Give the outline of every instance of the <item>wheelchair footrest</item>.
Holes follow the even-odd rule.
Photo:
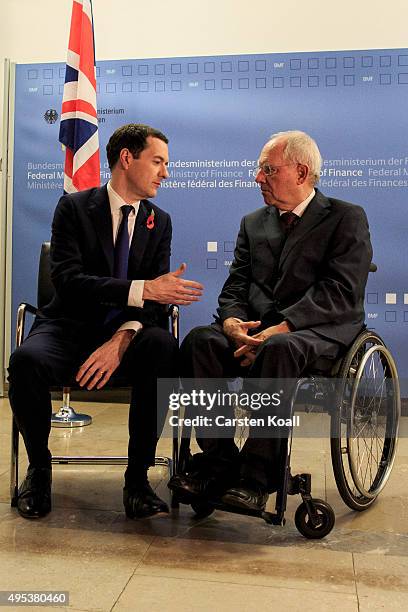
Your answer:
[[[261,518],[269,524],[283,526],[285,525],[285,521],[283,513],[275,513],[267,512],[263,510],[251,510],[228,505],[224,504],[219,501],[214,502],[210,501],[209,503],[216,509],[222,511],[230,513],[256,517]]]
[[[295,495],[299,494],[304,495],[311,495],[311,474],[305,473],[289,477],[291,478],[288,484],[288,489],[287,491],[288,495]]]
[[[220,499],[216,499],[198,498],[197,496],[176,494],[173,499],[175,503],[180,503],[193,506],[192,507],[198,515],[207,516],[212,513],[213,510],[218,510],[230,513],[256,517],[261,518],[269,524],[284,526],[285,522],[284,513],[282,512],[273,513],[262,510],[252,510],[229,505],[222,503]]]

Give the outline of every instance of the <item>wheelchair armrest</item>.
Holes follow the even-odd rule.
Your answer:
[[[16,327],[16,347],[19,347],[21,345],[24,338],[25,324],[26,314],[29,313],[33,315],[36,315],[38,309],[30,304],[28,303],[21,303],[18,308],[17,312]]]

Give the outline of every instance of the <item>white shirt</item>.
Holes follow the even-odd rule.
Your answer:
[[[118,231],[122,216],[121,206],[128,204],[113,189],[109,180],[107,187],[112,219],[113,237],[113,244],[115,244]],[[129,292],[127,306],[143,307],[145,301],[142,299],[144,287],[144,280],[132,280]],[[136,218],[140,205],[140,201],[135,201],[132,205],[135,209],[129,215],[128,220],[129,246],[132,240]],[[137,333],[143,328],[142,324],[138,321],[127,321],[117,329],[120,330],[132,329]]]
[[[291,212],[295,214],[299,217],[301,217],[304,213],[308,205],[315,195],[315,189],[313,189],[310,195],[303,201],[294,209]],[[281,215],[288,211],[279,210],[279,214]]]

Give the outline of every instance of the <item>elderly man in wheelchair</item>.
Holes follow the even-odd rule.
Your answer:
[[[266,206],[245,216],[242,220],[230,273],[220,294],[216,323],[192,330],[181,347],[183,384],[185,391],[201,385],[216,390],[228,378],[242,376],[246,390],[268,391],[267,381],[275,380],[284,392],[279,414],[291,418],[300,386],[312,376],[335,375],[338,381],[354,381],[330,387],[332,455],[337,484],[342,497],[351,508],[362,510],[369,506],[387,480],[393,460],[399,411],[398,380],[393,360],[381,339],[373,332],[365,331],[364,296],[372,255],[367,218],[361,207],[323,195],[315,186],[320,177],[321,157],[315,141],[303,132],[293,131],[274,134],[262,149],[255,175]],[[202,427],[196,429],[196,437],[202,452],[191,459],[186,440],[182,440],[178,473],[169,481],[169,486],[181,502],[190,503],[199,515],[208,514],[216,507],[231,511],[261,516],[269,522],[283,525],[287,494],[301,493],[303,501],[296,514],[296,525],[306,537],[322,537],[333,528],[334,516],[329,504],[311,497],[310,474],[290,475],[290,428],[282,428],[280,436],[273,435],[270,428],[250,427],[249,435],[240,452],[234,441],[234,433],[211,435]],[[269,494],[276,491],[277,497],[276,514],[266,513],[265,508]],[[356,449],[353,440],[366,446]],[[373,431],[373,413],[377,424]],[[226,410],[218,405],[218,413]]]

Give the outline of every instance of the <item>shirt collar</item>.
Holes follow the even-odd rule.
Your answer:
[[[304,213],[311,200],[314,198],[315,194],[316,194],[315,189],[312,189],[312,191],[309,196],[291,211],[299,217],[301,217]],[[279,211],[280,215],[281,215],[288,211],[283,211],[281,210]]]
[[[108,196],[110,204],[111,212],[112,214],[120,212],[120,207],[127,204],[122,198],[112,187],[110,180],[107,184],[107,188]],[[141,201],[136,201],[131,204],[134,208],[136,215]]]

